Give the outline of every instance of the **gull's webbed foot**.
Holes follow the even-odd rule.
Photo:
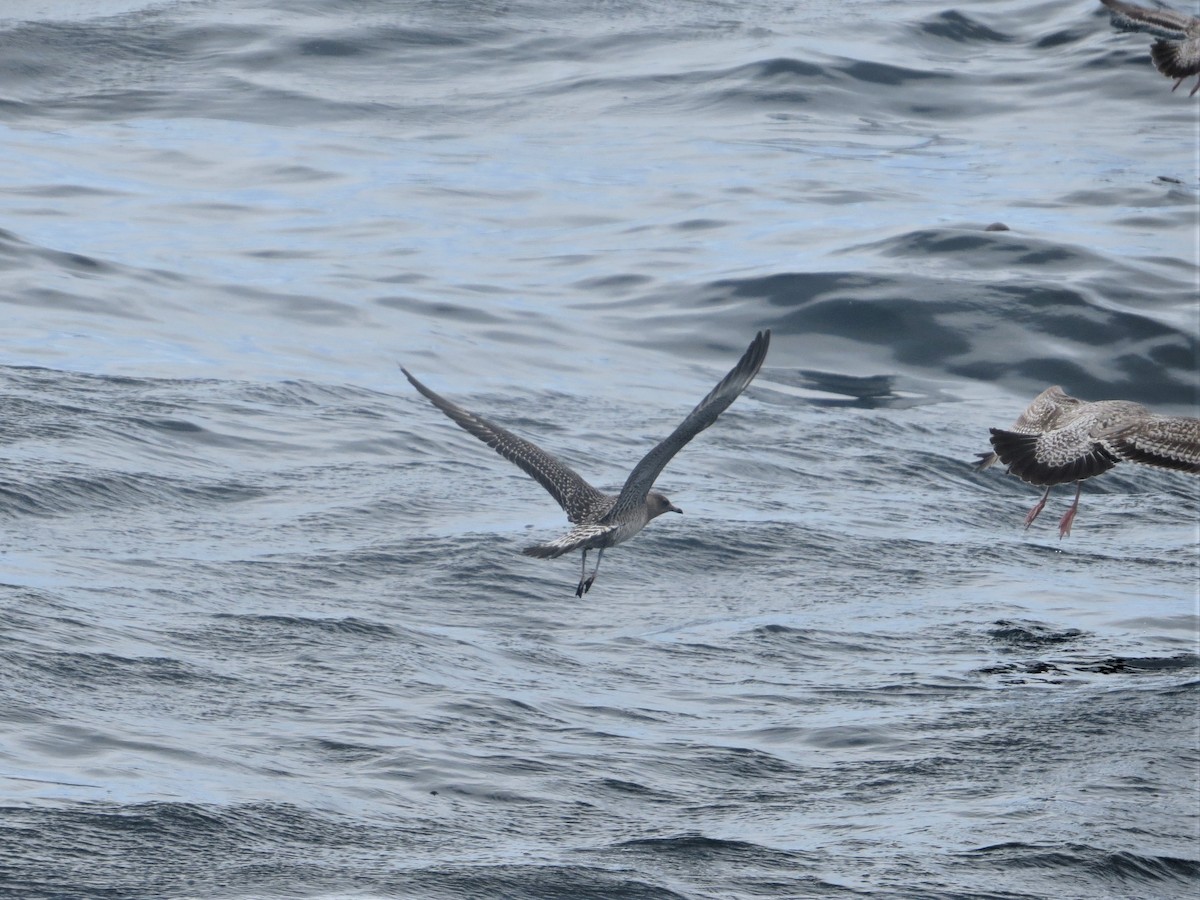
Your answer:
[[[1028,529],[1045,507],[1048,495],[1050,491],[1050,486],[1048,486],[1039,501],[1027,514],[1024,521],[1024,528]]]

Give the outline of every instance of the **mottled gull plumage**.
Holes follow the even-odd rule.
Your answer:
[[[1148,32],[1160,38],[1151,46],[1152,61],[1161,74],[1176,79],[1173,92],[1189,77],[1197,76],[1197,82],[1188,95],[1195,95],[1200,89],[1200,18],[1168,9],[1145,8],[1116,0],[1100,0],[1110,11],[1113,24],[1122,29]]]
[[[1133,462],[1200,475],[1200,419],[1156,414],[1138,403],[1116,400],[1088,402],[1067,395],[1058,385],[1041,392],[1008,430],[990,428],[993,451],[980,454],[977,469],[981,470],[1001,461],[1010,472],[1030,484],[1047,486],[1040,500],[1027,514],[1024,524],[1027,529],[1042,510],[1053,485],[1075,482],[1077,486],[1074,501],[1059,523],[1059,538],[1069,535],[1078,508],[1082,481],[1104,473],[1121,462]]]
[[[666,465],[697,434],[712,425],[758,374],[768,352],[770,331],[759,332],[737,364],[691,412],[673,432],[648,452],[634,468],[617,495],[603,494],[565,464],[541,448],[478,415],[460,407],[431,390],[401,366],[408,381],[450,419],[508,459],[541,484],[562,507],[573,527],[559,538],[523,549],[524,554],[540,558],[551,558],[582,549],[581,576],[575,595],[581,598],[594,583],[605,548],[628,541],[657,516],[666,512],[682,513],[665,495],[650,489]],[[595,569],[587,576],[586,558],[590,549],[598,550]]]

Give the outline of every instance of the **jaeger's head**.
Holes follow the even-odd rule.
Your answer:
[[[672,504],[666,496],[656,491],[652,491],[648,493],[646,501],[649,513],[649,518],[652,519],[666,512],[673,512],[682,514],[682,510]]]

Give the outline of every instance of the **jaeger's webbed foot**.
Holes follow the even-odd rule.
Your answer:
[[[580,580],[574,595],[578,598],[582,597],[590,587],[591,579]]]

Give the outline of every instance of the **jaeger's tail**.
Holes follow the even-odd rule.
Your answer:
[[[588,524],[574,526],[569,532],[548,542],[524,548],[522,552],[526,555],[542,559],[555,558],[578,549],[604,546],[602,539],[617,529],[615,525]]]

